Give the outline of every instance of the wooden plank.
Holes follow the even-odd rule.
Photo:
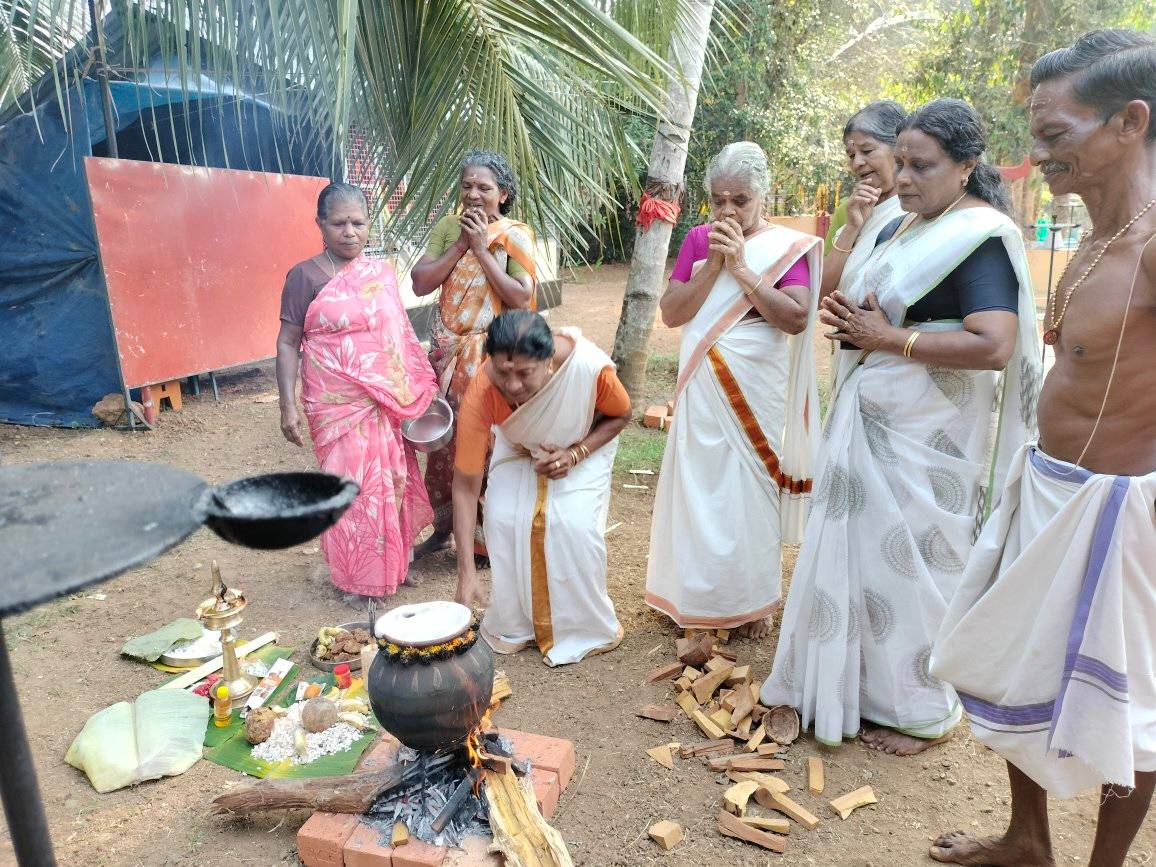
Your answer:
[[[739,740],[745,741],[750,737],[752,728],[752,720],[749,714],[744,717],[734,726],[735,732]]]
[[[750,665],[736,665],[731,674],[724,683],[728,686],[736,686],[744,683],[748,683],[750,678]]]
[[[760,787],[776,793],[783,794],[790,790],[789,784],[784,780],[769,774],[758,772],[728,771],[727,775],[732,781],[739,782],[745,780],[753,780],[759,783]]]
[[[659,681],[672,679],[681,673],[684,667],[683,663],[676,661],[655,669],[648,674],[646,680],[650,683],[654,683]]]
[[[679,751],[680,757],[687,758],[709,754],[720,750],[725,751],[729,751],[733,745],[728,738],[721,738],[689,744],[682,746]]]
[[[410,842],[410,834],[408,828],[404,822],[395,822],[391,834],[391,841],[390,845],[395,848],[406,845]]]
[[[670,770],[674,770],[674,765],[672,752],[669,744],[665,744],[660,746],[646,750],[647,755],[660,765]]]
[[[766,731],[764,726],[760,724],[746,744],[747,751],[755,752],[765,739],[766,735]]]
[[[504,856],[509,867],[535,865],[539,867],[574,867],[564,840],[558,831],[548,824],[539,811],[528,777],[523,782],[513,774],[495,774],[485,770],[485,784],[482,788],[489,808],[488,814],[495,845]]]
[[[708,716],[724,733],[732,727],[732,717],[731,712],[721,707]]]
[[[686,666],[682,673],[682,677],[692,683],[700,677],[702,676],[702,672],[697,668],[690,666]]]
[[[685,665],[695,667],[700,667],[710,658],[715,639],[710,633],[704,632],[690,637],[685,637],[676,641],[676,654],[679,660]]]
[[[723,797],[723,805],[725,810],[739,817],[745,816],[747,805],[751,797],[759,787],[759,782],[748,780],[738,782],[728,788]]]
[[[719,831],[725,835],[757,845],[774,852],[782,854],[787,851],[787,839],[756,829],[724,810],[718,813],[716,819]]]
[[[727,659],[718,655],[714,655],[706,662],[704,667],[707,673],[713,673],[719,669],[729,666],[733,669],[735,667],[733,661]]]
[[[677,714],[677,709],[669,705],[664,705],[660,706],[651,704],[645,706],[636,712],[636,716],[660,722],[668,723],[672,721]]]
[[[773,742],[761,744],[757,749],[756,753],[760,756],[773,756],[785,751],[785,748],[778,744]]]
[[[743,823],[759,830],[784,835],[788,835],[791,827],[789,820],[778,816],[772,817],[759,817],[743,816],[741,819]]]
[[[787,767],[783,760],[764,756],[750,756],[745,756],[731,759],[729,769],[741,771],[778,771],[783,770]]]
[[[725,732],[710,719],[707,716],[701,709],[696,709],[690,716],[692,720],[707,737],[716,739],[722,738]]]
[[[812,756],[808,758],[808,789],[811,794],[817,796],[822,794],[825,786],[824,773],[824,766],[821,758]]]
[[[846,820],[854,810],[864,806],[877,803],[877,799],[871,786],[865,786],[830,801],[830,806],[839,814],[841,819]]]
[[[811,831],[820,824],[819,819],[782,793],[774,792],[766,788],[759,788],[754,795],[756,801],[762,806],[782,813]]]
[[[746,716],[750,715],[757,700],[749,685],[744,684],[736,690],[737,696],[734,708],[732,712],[735,719],[741,719]]]
[[[693,717],[693,714],[700,709],[692,693],[689,690],[676,695],[676,702],[688,717]]]
[[[734,668],[732,664],[704,675],[692,684],[691,689],[696,699],[700,704],[708,700]]]
[[[682,829],[678,824],[668,820],[658,821],[648,829],[649,836],[664,850],[668,851],[684,839]]]

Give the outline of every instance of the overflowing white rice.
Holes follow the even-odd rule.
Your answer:
[[[295,748],[295,732],[301,728],[300,717],[305,702],[297,702],[289,707],[288,712],[276,720],[270,737],[264,742],[253,747],[252,756],[267,762],[276,762],[288,759],[295,764],[307,764],[322,756],[338,753],[347,750],[364,734],[354,726],[344,722],[338,722],[319,733],[305,733],[308,747],[305,758],[298,757]],[[366,721],[364,715],[358,714],[362,721]]]

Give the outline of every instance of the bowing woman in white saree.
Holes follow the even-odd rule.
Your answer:
[[[473,534],[490,430],[496,436],[489,468],[484,514],[493,585],[490,602],[481,624],[482,635],[496,652],[511,653],[535,643],[548,666],[567,664],[615,648],[624,636],[606,591],[607,560],[604,536],[618,435],[631,418],[631,403],[609,357],[574,328],[552,333],[542,316],[528,311],[509,311],[498,316],[488,329],[486,352],[489,357],[468,389],[461,407],[453,487],[455,535],[458,541],[459,601],[469,605],[482,601],[473,558]]]
[[[727,146],[712,162],[707,173],[713,221],[689,234],[660,309],[667,326],[683,325],[675,412],[665,450],[654,507],[645,601],[683,627],[728,628],[743,626],[745,634],[762,637],[781,596],[781,540],[798,542],[810,483],[810,461],[818,433],[818,405],[810,337],[817,304],[822,245],[817,237],[766,224],[760,216],[767,186],[766,157],[756,144],[743,142]]]
[[[908,215],[885,229],[879,247],[849,291],[824,300],[820,318],[846,346],[839,354],[835,392],[824,430],[813,505],[788,598],[772,671],[760,694],[765,704],[795,706],[820,742],[832,744],[854,737],[865,719],[864,744],[884,752],[911,755],[947,735],[962,717],[955,691],[928,673],[931,647],[964,568],[978,528],[1014,454],[1034,431],[1034,404],[1040,378],[1034,303],[1020,231],[1001,209],[1007,203],[997,170],[978,161],[984,144],[975,112],[958,100],[936,100],[907,118],[897,146],[897,187]]]

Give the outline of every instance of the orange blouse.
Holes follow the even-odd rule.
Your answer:
[[[485,470],[485,464],[490,443],[491,427],[503,423],[514,411],[489,378],[484,365],[478,371],[465,393],[458,412],[455,468],[469,475],[481,475]],[[620,417],[630,412],[631,402],[625,388],[615,374],[613,366],[602,369],[596,381],[595,406],[597,412],[609,417]]]

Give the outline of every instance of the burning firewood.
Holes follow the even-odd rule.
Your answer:
[[[509,867],[572,867],[573,863],[565,843],[558,831],[548,824],[539,811],[529,782],[520,781],[513,775],[503,775],[485,771],[483,789],[489,808],[489,820],[494,836],[495,845],[504,856]]]

